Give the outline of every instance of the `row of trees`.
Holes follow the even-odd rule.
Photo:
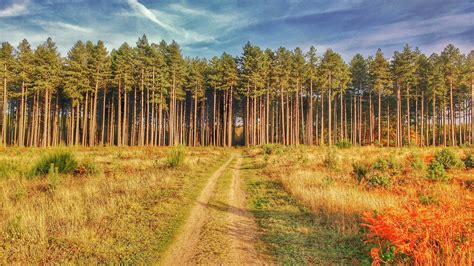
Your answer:
[[[0,107],[2,112],[1,121],[0,144],[22,146],[93,145],[149,145],[158,146],[184,144],[192,146],[203,145],[230,146],[236,143],[236,128],[242,128],[244,145],[258,145],[268,143],[281,143],[285,145],[308,144],[331,144],[344,140],[359,144],[377,143],[387,146],[401,146],[405,144],[430,145],[457,145],[474,142],[474,50],[465,56],[454,45],[449,45],[439,54],[425,55],[407,45],[388,60],[379,48],[374,56],[366,58],[357,53],[347,65],[339,54],[329,49],[319,56],[313,46],[305,53],[299,47],[291,51],[283,47],[276,50],[266,49],[247,43],[238,58],[225,53],[210,60],[184,57],[177,42],[149,43],[145,35],[132,47],[126,43],[109,53],[103,42],[77,42],[69,51],[66,57],[61,57],[54,42],[50,39],[33,49],[25,39],[15,48],[7,42],[2,43],[0,51],[0,77],[3,82]]]

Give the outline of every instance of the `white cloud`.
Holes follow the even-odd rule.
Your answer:
[[[169,37],[176,40],[180,43],[184,45],[191,43],[198,42],[216,42],[216,37],[212,34],[208,34],[202,33],[196,30],[187,30],[183,27],[180,27],[183,21],[187,21],[187,18],[180,15],[147,8],[146,6],[138,2],[138,0],[127,0],[127,2],[132,9],[135,13],[134,15],[146,18],[155,24],[159,26],[168,33]]]
[[[35,23],[43,27],[46,31],[51,32],[58,32],[61,30],[65,30],[72,33],[72,34],[87,33],[93,33],[94,29],[87,27],[77,25],[64,22],[56,21],[52,21],[34,20]]]
[[[178,30],[172,26],[160,20],[152,11],[142,4],[137,1],[139,0],[127,0],[127,2],[131,8],[159,26],[168,31],[176,33]]]
[[[28,12],[27,7],[28,7],[27,2],[22,2],[24,3],[15,3],[9,6],[4,9],[0,9],[0,17],[10,17],[23,15],[27,13]]]
[[[427,19],[422,21],[412,20],[398,22],[386,25],[382,25],[372,28],[372,30],[366,33],[355,33],[349,37],[333,42],[324,43],[323,45],[334,49],[338,51],[349,53],[353,55],[354,52],[367,52],[371,53],[375,52],[373,46],[384,47],[394,47],[404,43],[408,43],[414,46],[420,44],[420,39],[425,35],[436,35],[436,40],[429,44],[421,43],[422,48],[426,52],[439,52],[442,46],[450,42],[454,43],[458,42],[450,36],[457,34],[462,33],[474,26],[474,13],[465,13],[467,14],[449,15]],[[466,46],[466,42],[459,42],[462,48]]]
[[[84,27],[72,24],[61,22],[51,22],[47,24],[50,25],[53,27],[64,28],[62,29],[70,30],[83,33],[90,33],[94,32],[94,29],[86,27]]]

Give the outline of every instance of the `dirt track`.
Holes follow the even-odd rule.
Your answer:
[[[265,264],[259,258],[258,254],[255,250],[254,245],[257,239],[257,226],[250,211],[247,210],[246,205],[245,193],[243,189],[243,183],[240,177],[240,169],[242,162],[242,158],[238,155],[233,154],[229,160],[213,173],[198,199],[176,240],[166,253],[161,263],[164,265],[194,265],[200,263],[194,259],[198,256],[203,257],[207,257],[205,264],[223,264],[227,265],[232,264],[246,265],[251,264]],[[206,243],[206,241],[201,241],[205,236],[206,231],[203,231],[203,226],[207,226],[209,219],[225,219],[218,224],[225,224],[224,228],[217,228],[224,238],[223,242],[228,243],[222,256],[216,257],[212,250],[205,251],[209,254],[204,254],[198,250],[198,246]],[[215,192],[216,184],[233,160],[236,160],[232,172],[232,179],[227,199],[226,208],[218,209],[219,212],[224,212],[224,215],[216,215],[209,218],[210,208],[209,201]],[[216,211],[215,207],[212,211]]]

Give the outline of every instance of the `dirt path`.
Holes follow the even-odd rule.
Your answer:
[[[218,179],[235,157],[233,154],[230,159],[217,170],[213,174],[197,199],[197,201],[184,225],[182,230],[177,239],[167,252],[166,252],[161,264],[166,265],[185,265],[192,264],[192,259],[195,253],[195,248],[199,241],[201,229],[206,220],[206,215],[207,209],[206,205],[210,198],[213,192]]]
[[[240,170],[242,162],[242,158],[238,155],[232,155],[230,159],[219,168],[211,177],[197,200],[196,204],[193,208],[189,217],[184,225],[181,233],[165,255],[163,261],[159,264],[166,265],[222,264],[227,265],[231,264],[235,265],[262,264],[266,264],[259,257],[254,247],[257,240],[257,226],[250,211],[247,211],[245,193],[243,189],[243,183],[240,177]],[[229,191],[215,191],[217,182],[229,165],[235,158],[236,160],[232,172],[232,178]],[[214,206],[208,202],[218,194],[229,193],[223,200],[228,201],[221,207]],[[219,251],[209,242],[214,240],[220,240],[214,244],[219,244]],[[218,228],[208,228],[214,224],[219,225]],[[202,245],[208,246],[204,254]],[[226,172],[228,180],[230,180],[230,172]],[[212,231],[216,235],[206,235]]]
[[[257,232],[258,228],[253,216],[246,206],[246,197],[244,192],[242,179],[240,177],[240,168],[242,164],[242,158],[239,156],[233,171],[232,181],[229,196],[229,215],[230,221],[228,229],[228,235],[231,241],[231,250],[229,258],[229,262],[233,264],[237,263],[242,265],[257,264],[264,264],[264,261],[260,260],[259,256],[254,247],[257,240]]]

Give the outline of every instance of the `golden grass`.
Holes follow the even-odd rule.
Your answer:
[[[286,147],[273,148],[281,152],[274,152],[270,155],[263,155],[260,148],[254,148],[247,151],[249,155],[259,161],[263,165],[262,174],[280,182],[286,191],[290,192],[299,202],[313,211],[317,217],[347,233],[354,234],[359,231],[360,215],[366,211],[380,211],[387,208],[397,208],[409,201],[418,200],[419,196],[428,195],[440,201],[448,197],[462,199],[466,193],[470,193],[461,181],[473,177],[473,171],[459,170],[453,170],[448,173],[455,179],[448,183],[442,183],[430,182],[424,178],[425,174],[423,171],[417,172],[407,169],[407,159],[411,154],[416,154],[422,158],[431,157],[438,148],[404,148],[400,149],[369,147],[356,147],[349,149],[342,149],[323,147],[303,147]],[[396,179],[389,189],[371,188],[358,183],[352,174],[352,162],[367,162],[372,163],[380,158],[391,158],[401,165],[400,174]],[[336,162],[336,166],[327,167],[326,161],[330,153]],[[458,148],[453,149],[461,157],[469,151]]]
[[[62,176],[59,186],[54,190],[49,187],[47,178],[40,177],[29,180],[24,175],[27,171],[18,171],[17,176],[0,180],[0,263],[88,263],[149,263],[156,260],[169,242],[186,214],[187,209],[202,187],[210,173],[226,158],[227,150],[196,149],[188,152],[185,166],[172,169],[163,166],[167,152],[166,148],[75,148],[71,149],[79,160],[91,160],[101,168],[101,173],[93,176]],[[27,170],[44,150],[38,149],[9,149],[0,154],[0,160],[13,160]]]

